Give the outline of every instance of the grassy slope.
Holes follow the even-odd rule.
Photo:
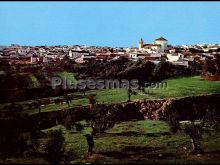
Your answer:
[[[170,79],[166,81],[167,83],[167,90],[166,88],[158,89],[160,88],[152,89],[153,91],[154,89],[153,93],[155,93],[156,97],[169,98],[180,97],[198,95],[203,94],[220,93],[220,82],[208,81],[207,81],[200,79],[200,76],[196,76],[192,77],[186,77],[174,79]]]
[[[65,78],[66,79],[69,81],[74,82],[76,81],[75,77],[73,73],[69,73],[65,71],[61,72],[55,72],[54,75],[58,75],[59,76],[63,79]]]
[[[172,98],[179,97],[190,96],[203,94],[220,93],[220,82],[207,81],[201,80],[199,76],[196,76],[192,77],[187,77],[164,80],[167,84],[167,88],[146,88],[146,91],[149,91],[149,94],[145,94],[141,91],[136,91],[139,93],[136,95],[132,95],[131,99],[134,100],[147,98],[148,99]],[[126,89],[108,89],[104,90],[95,90],[87,91],[85,95],[96,94],[97,102],[100,103],[118,103],[127,101],[128,98]],[[65,102],[64,104],[58,105],[49,105],[42,107],[42,112],[47,111],[51,111],[58,110],[62,108],[68,107],[68,106]],[[72,101],[71,106],[74,106],[85,105],[89,103],[87,98],[80,98]],[[27,110],[28,113],[34,113],[38,112],[37,108],[36,110]],[[74,94],[79,96],[84,97],[82,93],[76,93]]]
[[[103,134],[95,136],[94,140],[95,142],[95,149],[94,147],[95,154],[91,157],[86,157],[87,147],[87,143],[85,138],[82,133],[75,131],[76,130],[67,131],[63,126],[59,125],[43,131],[46,133],[50,130],[55,129],[62,129],[64,134],[65,140],[65,148],[67,152],[72,150],[74,154],[73,159],[69,160],[72,163],[142,163],[210,163],[220,163],[220,161],[218,157],[220,153],[219,149],[220,147],[220,136],[219,132],[215,132],[211,135],[212,139],[210,141],[210,135],[205,134],[202,141],[202,146],[206,153],[200,156],[190,156],[188,155],[191,150],[190,141],[186,135],[182,133],[170,134],[168,124],[162,121],[158,121],[147,120],[143,121],[134,121],[124,122],[117,124],[111,129],[110,129]],[[39,160],[38,162],[44,163],[47,161],[39,157],[40,158],[33,157],[29,157],[22,161],[29,163]],[[41,141],[41,145],[45,143],[46,139],[42,137]],[[18,160],[16,159],[12,161],[18,161],[22,162],[21,158]],[[43,155],[43,148],[41,147],[41,151]]]
[[[137,95],[132,95],[131,99],[133,100],[140,99],[144,99],[146,98],[151,99],[170,98],[181,97],[197,95],[203,94],[220,93],[220,82],[207,81],[201,80],[199,76],[195,76],[193,77],[187,77],[172,79],[164,80],[167,84],[167,88],[144,88],[146,89],[144,90],[149,92],[149,94],[145,94],[141,91],[137,91]],[[117,103],[127,101],[128,98],[126,89],[107,89],[109,90],[104,90],[88,91],[87,94],[95,94],[98,96],[96,96],[98,103]]]
[[[165,163],[173,163],[177,162],[181,163],[185,163],[189,161],[194,162],[216,162],[216,161],[220,163],[218,158],[220,143],[219,144],[220,137],[218,133],[212,135],[212,141],[210,141],[210,136],[205,133],[202,143],[203,148],[207,152],[205,156],[201,158],[197,157],[200,160],[191,160],[188,154],[191,150],[190,141],[188,137],[184,134],[180,133],[174,134],[170,134],[169,127],[166,122],[161,121],[156,121],[148,120],[144,121],[133,121],[125,122],[117,124],[111,129],[104,134],[99,135],[95,137],[95,155],[90,158],[86,158],[82,157],[86,154],[87,148],[86,141],[82,134],[73,131],[71,132],[66,131],[62,126],[58,126],[51,129],[55,129],[58,127],[63,129],[66,142],[66,150],[73,150],[75,154],[75,160],[71,161],[73,163],[84,163],[88,162],[95,163],[134,163],[138,160],[139,163],[154,163],[158,162]]]
[[[189,162],[200,163],[202,162],[207,163],[220,163],[218,157],[220,153],[219,149],[220,147],[220,136],[219,131],[211,136],[212,140],[210,140],[210,135],[204,135],[203,146],[206,152],[204,156],[189,156],[188,154],[191,149],[190,146],[190,142],[187,136],[181,133],[178,133],[173,135],[169,135],[169,129],[166,123],[161,121],[152,121],[149,120],[145,121],[131,121],[118,124],[112,129],[109,130],[104,134],[95,137],[95,155],[89,158],[85,158],[87,147],[86,141],[82,133],[79,133],[75,131],[68,131],[61,126],[57,126],[50,129],[56,129],[60,128],[64,131],[64,135],[66,140],[66,150],[73,150],[75,155],[71,163],[84,163],[89,162],[104,163],[102,162],[111,163],[160,163],[185,163]],[[168,88],[160,89],[149,89],[151,95],[144,95],[139,91],[139,95],[133,96],[131,100],[147,98],[169,98],[212,93],[220,93],[220,82],[213,82],[200,80],[198,76],[194,77],[188,77],[165,80],[168,84]],[[101,103],[113,103],[125,101],[127,100],[127,91],[124,89],[112,89],[110,90],[88,91],[87,95],[96,93],[98,102]],[[22,159],[16,159],[16,162],[29,163],[40,162],[45,163],[45,159],[33,157],[34,158]],[[63,107],[67,107],[66,103],[61,105],[50,105],[42,107],[42,111],[50,111],[59,109]],[[74,100],[72,104],[74,106],[85,104],[88,104],[88,99],[82,98],[83,99]],[[46,139],[41,139],[43,143]],[[82,96],[83,94],[76,93]],[[31,111],[31,113],[38,111]],[[45,130],[46,133],[49,130]]]
[[[40,87],[40,83],[38,79],[33,75],[30,75],[31,82],[30,87],[31,88],[36,88]]]
[[[144,90],[149,92],[149,94],[145,94],[141,91],[136,91],[139,93],[136,95],[131,96],[132,100],[148,98],[151,99],[170,98],[181,97],[197,95],[203,94],[220,93],[220,82],[207,81],[201,80],[199,76],[195,76],[193,77],[187,77],[172,79],[164,80],[167,84],[167,88],[144,88],[146,89]],[[107,89],[109,90],[89,91],[88,94],[97,94],[97,101],[100,103],[115,103],[120,102],[127,101],[127,90],[123,89]]]

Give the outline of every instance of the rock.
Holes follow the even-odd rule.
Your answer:
[[[140,111],[141,113],[145,113],[147,111],[146,108],[142,108]]]
[[[155,104],[156,103],[152,102],[151,107],[151,109],[155,109]]]
[[[141,103],[141,108],[145,107],[145,103]]]
[[[156,109],[160,108],[161,104],[158,102],[155,104],[156,108]]]

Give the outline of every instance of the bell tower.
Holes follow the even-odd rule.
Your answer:
[[[142,38],[139,40],[138,47],[138,49],[141,50],[144,44],[144,42]]]

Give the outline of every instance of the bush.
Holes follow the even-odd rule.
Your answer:
[[[72,149],[65,151],[64,155],[65,159],[65,163],[67,161],[68,163],[69,160],[73,160],[75,157],[75,153],[73,149]]]
[[[15,131],[10,133],[12,134],[10,135],[1,135],[0,140],[0,157],[4,159],[8,157],[18,155],[22,153],[27,149],[27,145],[25,140],[24,139],[19,137],[19,133]]]
[[[93,131],[94,134],[99,133],[97,134],[103,133],[108,129],[113,127],[116,122],[117,122],[119,117],[118,113],[118,109],[114,107],[102,105],[97,105],[92,108],[93,109],[89,112],[90,118],[88,120],[90,124],[89,124],[93,130]]]
[[[64,143],[65,139],[64,139],[62,130],[60,129],[58,130],[54,130],[49,132],[49,138],[46,145],[46,149],[49,162],[54,163],[59,163],[61,160],[64,154]]]

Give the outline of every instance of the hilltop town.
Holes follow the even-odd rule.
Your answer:
[[[0,46],[0,61],[6,62],[10,64],[32,64],[53,63],[57,61],[61,60],[67,57],[72,61],[79,63],[83,63],[91,61],[104,61],[106,62],[119,59],[125,59],[135,61],[139,59],[150,61],[157,63],[161,61],[168,61],[176,65],[182,65],[188,67],[196,62],[196,63],[200,63],[206,59],[215,59],[215,55],[220,53],[220,44],[206,44],[186,45],[182,45],[174,46],[170,45],[167,39],[161,37],[156,39],[151,43],[145,44],[143,39],[141,38],[136,47],[113,47],[91,46],[80,45],[66,46],[60,46],[62,45],[54,46],[22,46],[14,44],[10,46]]]

